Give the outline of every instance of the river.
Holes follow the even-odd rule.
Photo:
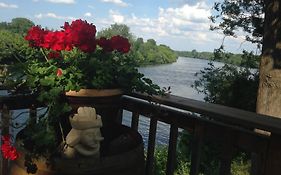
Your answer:
[[[139,71],[152,80],[161,87],[171,87],[171,94],[184,97],[193,99],[203,101],[204,95],[199,93],[193,88],[191,86],[194,82],[194,81],[199,79],[199,77],[194,75],[198,72],[208,66],[209,60],[197,59],[191,58],[179,57],[175,63],[169,64],[145,67],[139,68]],[[169,125],[158,121],[157,129],[156,142],[157,145],[165,145],[168,143],[169,131]],[[144,139],[145,144],[147,143],[149,130],[149,119],[144,117],[140,117],[139,131]],[[123,124],[129,126],[131,121],[130,112],[126,111],[125,110],[123,118]],[[223,63],[215,62],[214,61],[214,65],[219,67],[223,65]]]
[[[190,86],[200,77],[194,75],[199,71],[204,69],[203,68],[208,66],[209,61],[200,59],[189,58],[179,57],[175,63],[169,64],[143,67],[139,68],[139,71],[149,78],[153,80],[153,82],[157,84],[161,87],[171,87],[171,94],[203,101],[204,95],[202,94],[198,94],[196,90]],[[156,145],[165,145],[168,143],[169,129],[169,125],[165,124],[161,122],[158,122],[156,140]],[[139,130],[144,140],[145,145],[147,144],[149,128],[149,119],[144,117],[140,117]],[[129,126],[131,122],[130,112],[126,111],[125,110],[123,118],[123,124]],[[24,115],[16,120],[20,123],[24,123],[23,121],[27,120],[27,115]],[[13,117],[24,111],[22,110],[13,111]],[[222,66],[223,63],[214,62],[215,66]],[[18,129],[13,129],[12,132],[14,136],[18,131]],[[2,90],[0,95],[4,95]]]

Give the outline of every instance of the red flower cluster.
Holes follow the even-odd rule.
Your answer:
[[[15,147],[11,145],[11,142],[10,135],[5,135],[7,136],[2,136],[2,141],[3,143],[1,147],[2,154],[5,159],[15,160],[16,159],[20,156],[19,155]]]
[[[103,50],[110,52],[114,50],[117,50],[119,52],[125,53],[129,52],[130,48],[130,44],[127,38],[123,38],[122,36],[116,35],[118,36],[114,36],[109,39],[107,39],[103,37],[98,40],[97,39],[97,43],[101,48],[102,46]]]
[[[45,30],[37,26],[32,27],[28,32],[26,38],[24,39],[28,40],[31,47],[40,47],[56,51],[60,51],[64,50],[69,51],[75,47],[79,48],[82,52],[91,52],[95,51],[97,44],[101,46],[105,51],[111,51],[116,50],[120,52],[127,53],[130,49],[130,45],[129,40],[120,36],[115,36],[108,40],[104,38],[98,39],[97,41],[95,37],[96,33],[96,29],[95,25],[87,23],[88,22],[80,19],[74,21],[70,24],[66,22],[62,28],[64,29],[60,31],[53,31]]]

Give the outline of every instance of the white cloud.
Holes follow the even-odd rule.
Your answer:
[[[41,19],[44,18],[50,18],[62,20],[73,20],[77,19],[77,18],[69,16],[61,16],[57,15],[54,13],[48,13],[44,14],[40,13],[40,14],[35,15],[35,18]]]
[[[86,17],[92,17],[92,14],[89,12],[88,12],[83,15]]]
[[[210,8],[206,6],[205,2],[200,2],[193,6],[186,4],[178,8],[159,8],[158,17],[154,18],[146,18],[138,17],[133,14],[125,19],[123,19],[136,33],[138,36],[138,33],[144,34],[145,33],[153,37],[158,37],[160,38],[164,36],[193,38],[197,43],[198,41],[205,42],[211,39],[205,34],[209,32],[209,27],[210,23],[208,18],[211,14]]]
[[[121,0],[100,0],[103,2],[112,3],[118,5],[118,6],[127,7],[128,5],[130,5],[125,2]]]
[[[95,9],[95,7],[91,5],[88,5],[88,8],[93,9]]]
[[[59,3],[70,4],[74,4],[75,2],[75,0],[45,0],[52,3]]]
[[[110,10],[109,12],[111,20],[112,18],[113,23],[123,23],[125,18],[125,17],[118,12],[118,11]]]
[[[198,1],[195,5],[190,5],[186,4],[180,7],[174,8],[158,8],[158,16],[152,18],[150,17],[141,17],[134,14],[130,15],[131,16],[124,15],[117,11],[111,10],[109,12],[109,18],[100,20],[99,21],[103,28],[107,27],[113,23],[123,23],[129,26],[132,33],[139,37],[146,39],[152,38],[156,40],[158,43],[162,43],[170,46],[174,49],[181,50],[190,50],[194,49],[211,51],[215,48],[217,48],[222,44],[223,34],[222,34],[208,30],[211,23],[208,18],[211,14],[211,7],[206,5],[205,1]],[[234,43],[240,44],[237,38],[235,41],[231,40]]]
[[[18,8],[18,5],[12,4],[8,4],[1,2],[0,3],[0,8]]]

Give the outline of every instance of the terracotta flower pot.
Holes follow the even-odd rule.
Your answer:
[[[71,106],[73,110],[73,112],[77,112],[78,107],[83,106],[87,106],[94,107],[96,110],[97,114],[101,115],[104,127],[112,124],[116,122],[117,121],[118,113],[120,105],[120,97],[122,96],[123,92],[119,89],[100,89],[102,90],[96,89],[82,89],[78,92],[74,91],[69,91],[65,93],[68,102]]]

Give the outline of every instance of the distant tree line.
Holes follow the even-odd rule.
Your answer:
[[[258,68],[259,64],[260,56],[255,55],[251,52],[243,51],[243,53],[241,54],[234,54],[229,52],[225,52],[222,47],[218,49],[215,49],[214,52],[200,52],[194,49],[190,51],[175,51],[178,56],[185,57],[196,58],[200,59],[204,59],[208,60],[217,61],[230,64],[241,66],[246,66],[246,65],[251,68]]]
[[[0,30],[7,30],[13,33],[21,34],[21,35],[26,33],[30,27],[34,26],[35,25],[31,20],[24,18],[15,18],[10,22],[0,22]]]

